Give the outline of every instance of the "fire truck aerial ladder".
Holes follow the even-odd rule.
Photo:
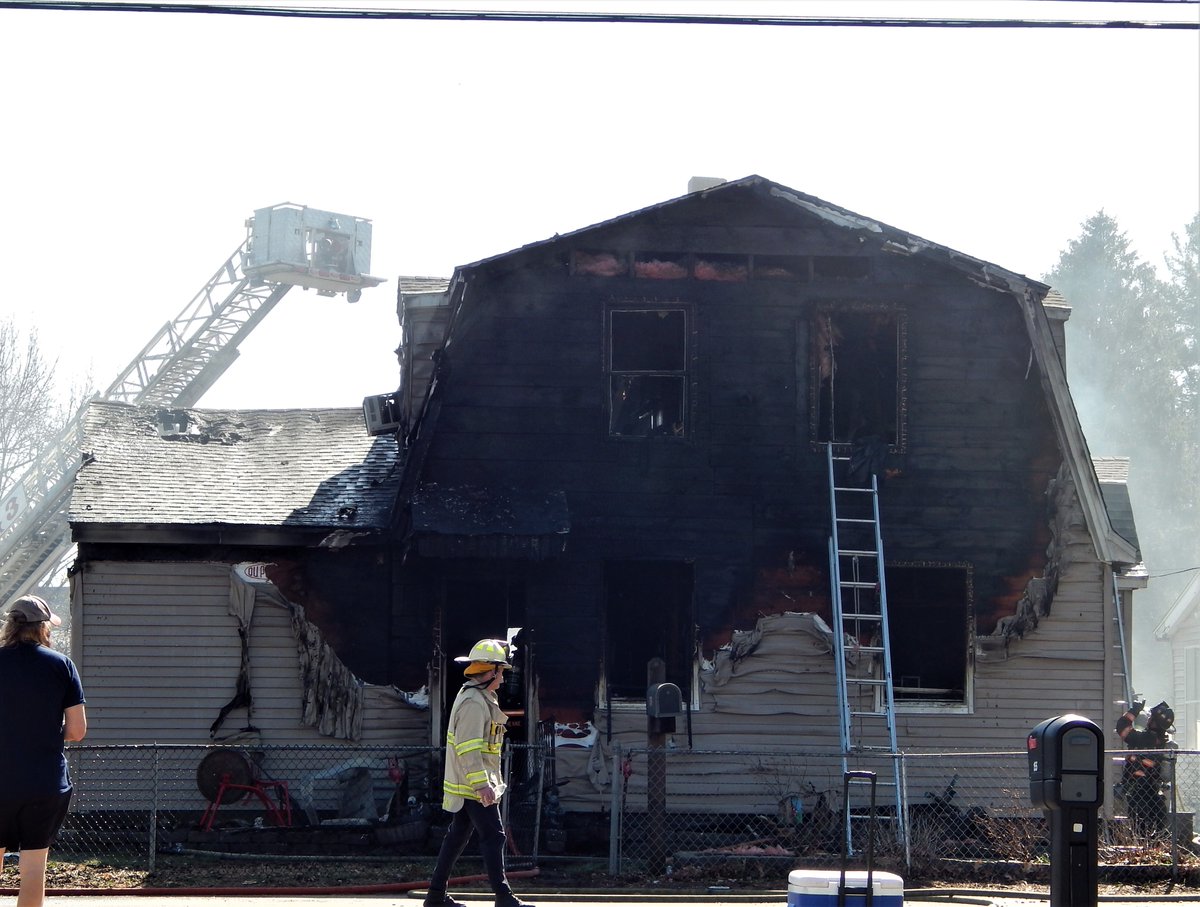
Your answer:
[[[370,276],[371,223],[364,219],[286,203],[258,210],[246,221],[247,237],[175,319],[164,326],[98,398],[135,404],[191,408],[238,357],[238,346],[294,285],[313,290],[324,297],[344,294],[350,302],[357,302],[363,289],[380,285],[384,279]],[[72,546],[67,514],[74,476],[81,464],[81,432],[85,405],[45,448],[0,502],[0,605],[22,595],[59,568]]]

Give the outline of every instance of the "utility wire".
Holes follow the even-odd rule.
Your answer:
[[[0,9],[63,11],[208,14],[289,18],[330,19],[478,21],[541,23],[716,25],[817,27],[944,28],[978,28],[1011,29],[1023,28],[1200,30],[1200,22],[1132,20],[1001,19],[769,16],[638,13],[485,11],[471,10],[403,10],[374,8],[294,7],[275,5],[213,5],[202,3],[124,2],[93,0],[0,0]]]
[[[1162,572],[1154,572],[1149,574],[1150,578],[1159,578],[1187,573],[1195,571],[1200,571],[1200,566],[1187,567],[1176,569],[1169,569]]]

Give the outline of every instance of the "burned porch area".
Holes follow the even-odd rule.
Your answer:
[[[284,836],[331,819],[382,819],[402,779],[425,802],[436,764],[428,743],[427,692],[421,683],[401,687],[392,671],[392,551],[388,531],[398,483],[395,444],[365,435],[358,408],[307,410],[202,410],[94,401],[83,418],[83,458],[68,513],[79,552],[71,572],[74,654],[85,676],[93,751],[80,754],[72,770],[83,782],[74,806],[77,821],[100,810],[116,828],[145,822],[146,798],[134,792],[153,780],[156,809],[175,818],[160,840],[181,845],[193,831],[210,843],[219,829],[256,820]],[[161,748],[153,765],[145,763],[147,747]]]

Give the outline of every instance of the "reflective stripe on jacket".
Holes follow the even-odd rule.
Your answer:
[[[459,692],[452,706],[447,725],[443,808],[449,812],[459,812],[465,799],[480,800],[477,790],[491,784],[498,802],[505,790],[501,769],[501,755],[507,717],[500,708],[495,694],[467,683]]]

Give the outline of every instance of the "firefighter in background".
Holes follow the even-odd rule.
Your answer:
[[[1142,751],[1129,753],[1126,757],[1117,791],[1125,800],[1135,833],[1146,837],[1166,832],[1168,811],[1163,791],[1164,773],[1164,752],[1146,752],[1167,748],[1174,717],[1173,710],[1164,700],[1152,708],[1144,730],[1139,730],[1134,723],[1146,704],[1139,701],[1132,703],[1116,722],[1115,730],[1128,749]]]

